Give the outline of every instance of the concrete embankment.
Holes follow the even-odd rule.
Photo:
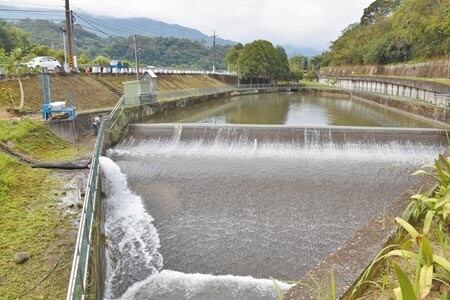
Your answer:
[[[448,78],[450,62],[448,58],[444,58],[435,60],[412,64],[379,65],[343,66],[325,67],[321,68],[321,73],[334,76],[362,75],[379,76],[394,76],[413,77],[436,78]]]

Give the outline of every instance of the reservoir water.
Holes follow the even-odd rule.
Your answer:
[[[398,127],[428,128],[434,126],[426,122],[395,112],[388,108],[355,99],[312,94],[294,93],[279,93],[273,94],[250,95],[230,98],[225,98],[175,110],[147,118],[147,123],[187,123],[246,124],[269,124],[315,126],[329,125],[334,126]]]
[[[210,133],[197,134],[184,138],[187,129],[180,124],[167,132],[157,128],[150,134],[141,130],[129,131],[120,145],[108,150],[108,158],[101,158],[107,207],[106,230],[108,237],[107,299],[276,299],[276,288],[271,278],[283,280],[297,280],[326,256],[339,248],[364,223],[376,216],[414,183],[415,179],[409,175],[424,163],[431,161],[446,146],[440,141],[435,144],[413,141],[369,140],[364,137],[338,143],[332,136],[326,141],[314,139],[315,131],[306,127],[300,144],[295,138],[279,140],[275,137],[280,131],[275,127],[263,138],[254,138],[264,130],[257,127],[239,129],[225,125]],[[148,122],[189,122],[316,125],[338,125],[408,127],[426,127],[424,123],[372,106],[346,99],[337,99],[298,94],[272,94],[228,99],[184,109],[153,118]],[[290,286],[278,281],[277,285],[283,292]]]

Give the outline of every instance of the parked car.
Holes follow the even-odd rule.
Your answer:
[[[48,56],[39,56],[34,58],[28,62],[26,64],[27,67],[32,69],[37,68],[46,68],[48,71],[57,72],[61,69],[61,65],[56,58]]]

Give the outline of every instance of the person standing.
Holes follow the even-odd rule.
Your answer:
[[[99,128],[100,127],[101,117],[100,115],[97,116],[93,117],[92,122],[92,127],[94,132],[94,136],[95,134],[97,137]]]

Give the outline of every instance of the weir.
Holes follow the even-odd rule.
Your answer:
[[[106,299],[141,299],[275,299],[276,293],[271,278],[286,280],[298,280],[311,268],[335,251],[369,220],[378,216],[396,201],[403,192],[412,186],[416,180],[409,175],[423,164],[431,161],[448,146],[445,131],[434,129],[278,126],[179,124],[135,124],[129,126],[120,144],[108,150],[101,164],[104,175],[107,208],[105,229],[108,237]],[[282,291],[286,291],[290,285],[278,283]]]
[[[388,220],[398,215],[409,200],[406,190],[418,191],[421,186],[413,186],[417,181],[409,175],[446,148],[446,134],[441,130],[361,127],[343,127],[335,125],[422,127],[441,126],[441,123],[417,121],[413,118],[399,116],[392,111],[364,106],[355,99],[306,97],[309,93],[284,93],[218,100],[229,93],[223,93],[127,107],[122,98],[111,113],[102,122],[94,151],[74,258],[67,300],[94,295],[100,299],[276,299],[276,284],[289,300],[306,295],[304,290],[279,282],[275,284],[270,278],[296,281],[312,270],[328,281],[330,266],[335,270],[337,295],[343,295],[372,259],[394,228]],[[128,125],[146,121],[152,116],[154,122],[215,122],[243,124],[285,124],[281,126],[176,124]],[[106,151],[108,158],[99,159]],[[213,102],[212,111],[206,102]]]

